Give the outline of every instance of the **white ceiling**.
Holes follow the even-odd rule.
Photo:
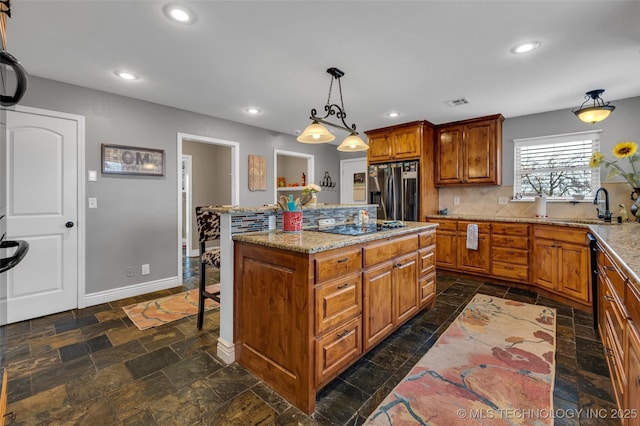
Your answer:
[[[8,20],[8,51],[18,58],[29,74],[292,134],[306,127],[311,107],[323,111],[331,78],[325,69],[335,66],[346,72],[342,82],[347,121],[362,131],[425,118],[435,124],[497,113],[510,117],[580,106],[586,91],[605,88],[604,101],[640,96],[640,1],[533,1],[523,0],[501,1],[289,1],[73,0],[13,0],[13,17]],[[162,8],[169,2],[184,5],[198,16],[196,22],[187,26],[166,19]],[[516,43],[538,39],[543,47],[528,54],[517,56],[509,52]],[[113,76],[116,69],[127,69],[140,75],[141,79],[129,83]],[[452,108],[444,102],[465,96],[472,103]],[[244,111],[253,105],[263,112],[253,117]],[[392,120],[384,115],[393,109],[401,114]],[[332,102],[340,101],[335,90]]]

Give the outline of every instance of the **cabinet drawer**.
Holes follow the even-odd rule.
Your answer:
[[[433,298],[435,297],[436,291],[436,276],[435,272],[433,273],[421,278],[419,281],[419,292],[420,304],[421,306],[429,302]]]
[[[529,269],[527,265],[518,265],[499,262],[493,262],[491,267],[492,269],[492,275],[499,277],[507,278],[512,279],[516,279],[521,281],[528,282]]]
[[[635,291],[632,287],[632,283],[627,283],[625,305],[627,309],[629,315],[631,319],[637,326],[640,330],[640,292]]]
[[[316,334],[320,334],[329,329],[343,322],[360,314],[362,305],[362,289],[361,274],[357,273],[341,278],[336,279],[321,286],[316,287],[314,291],[315,309],[315,328]]]
[[[428,274],[435,271],[435,263],[436,257],[434,247],[429,249],[421,249],[419,252],[419,272],[420,276]]]
[[[315,262],[315,282],[320,283],[328,279],[341,276],[361,270],[362,260],[362,256],[360,248],[352,249],[332,252],[316,257]]]
[[[535,224],[534,229],[535,238],[542,238],[551,240],[568,242],[587,245],[586,230],[578,230],[567,227],[536,225]]]
[[[522,265],[528,265],[528,261],[529,251],[527,250],[498,247],[494,246],[491,251],[492,255],[492,261],[496,261],[515,264]]]
[[[431,231],[427,232],[424,232],[420,234],[419,235],[419,247],[422,248],[428,247],[432,245],[436,244],[436,231]]]
[[[458,224],[458,231],[460,231],[466,235],[468,225],[471,224],[477,224],[478,226],[478,233],[481,234],[487,234],[491,232],[491,224],[486,222],[459,221]]]
[[[375,242],[368,245],[363,249],[364,255],[364,266],[367,267],[392,259],[403,254],[417,251],[418,247],[418,236],[414,234],[407,237],[402,237],[380,242]]]
[[[362,318],[359,316],[348,323],[325,335],[319,338],[315,341],[316,349],[316,383],[318,385],[331,379],[353,360],[358,358],[362,352]]]
[[[437,228],[437,232],[446,231],[456,231],[457,229],[457,222],[453,220],[448,220],[430,219],[429,222],[436,223],[440,224]]]
[[[529,240],[527,237],[523,237],[503,235],[498,235],[492,234],[492,243],[493,247],[501,247],[521,249],[529,250]]]
[[[624,388],[626,384],[626,375],[623,366],[623,352],[615,350],[616,346],[615,340],[611,326],[610,318],[608,316],[605,320],[604,340],[603,342],[605,355],[609,368],[615,394],[619,404],[624,400]]]
[[[492,223],[492,233],[495,234],[519,236],[522,237],[527,238],[529,233],[529,224],[509,223],[497,223]]]

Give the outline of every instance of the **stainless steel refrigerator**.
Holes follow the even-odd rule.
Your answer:
[[[408,161],[370,165],[368,171],[369,203],[378,205],[377,218],[383,220],[395,220],[418,221],[419,209],[419,161]]]

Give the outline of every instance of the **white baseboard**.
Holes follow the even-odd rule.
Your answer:
[[[217,356],[223,360],[227,364],[232,364],[235,360],[235,344],[228,342],[220,337],[218,339],[217,352]]]
[[[135,296],[157,291],[176,287],[181,285],[181,280],[176,276],[148,282],[135,284],[130,286],[118,288],[90,294],[86,294],[80,304],[80,307],[87,307]]]

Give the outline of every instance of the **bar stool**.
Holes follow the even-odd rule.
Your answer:
[[[212,299],[220,304],[220,290],[213,293],[207,292],[205,287],[206,279],[206,267],[209,266],[220,268],[220,248],[214,248],[207,250],[205,246],[206,242],[220,239],[220,217],[219,213],[211,211],[205,211],[203,206],[196,207],[196,219],[199,236],[200,270],[199,295],[198,313],[197,324],[198,329],[202,329],[204,317],[204,309],[205,299]]]

